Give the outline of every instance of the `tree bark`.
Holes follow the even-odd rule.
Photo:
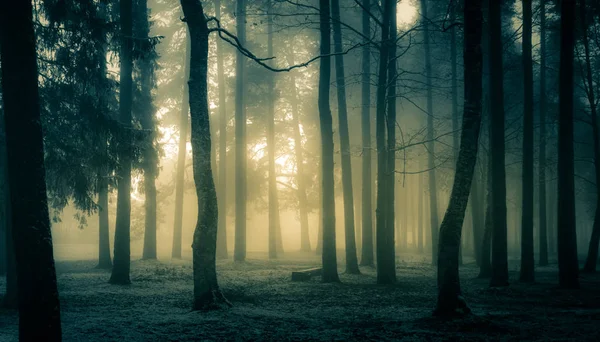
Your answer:
[[[373,242],[372,187],[372,168],[371,139],[371,86],[370,45],[366,43],[371,34],[370,19],[369,12],[362,10],[362,25],[363,43],[365,43],[362,49],[361,94],[361,120],[362,142],[362,190],[361,194],[362,206],[362,223],[361,266],[372,266],[374,263]],[[371,6],[371,0],[362,0],[362,6],[368,10]]]
[[[177,161],[176,178],[175,210],[172,252],[172,258],[181,259],[182,226],[184,193],[185,168],[188,128],[189,123],[188,119],[189,111],[189,99],[188,82],[190,54],[191,50],[190,45],[189,31],[187,31],[186,44],[186,52],[184,60],[184,80],[180,119],[179,132],[178,157]]]
[[[465,101],[460,148],[454,181],[449,204],[440,229],[438,272],[438,302],[433,315],[448,316],[468,314],[470,310],[467,306],[461,292],[458,268],[462,227],[477,158],[478,143],[481,124],[482,100],[482,70],[481,27],[482,23],[481,0],[465,0],[464,9],[465,36],[464,41],[464,97]]]
[[[181,0],[184,16],[189,30],[191,45],[191,52],[189,82],[189,91],[191,119],[191,139],[193,162],[193,172],[196,192],[198,199],[198,218],[194,233],[192,248],[193,252],[194,310],[210,310],[230,305],[223,295],[218,285],[216,270],[216,260],[218,217],[218,206],[215,185],[211,168],[211,135],[209,118],[207,76],[208,68],[208,28],[201,2],[197,0]]]
[[[533,234],[534,200],[534,156],[533,97],[533,74],[532,51],[532,0],[522,0],[523,14],[523,39],[522,50],[524,85],[523,139],[522,194],[522,215],[521,228],[522,232],[521,247],[521,259],[520,282],[532,282],[535,280],[534,269],[534,238]]]
[[[10,228],[15,255],[18,289],[19,341],[61,341],[60,307],[54,262],[50,220],[48,213],[44,160],[43,134],[41,123],[35,36],[32,17],[32,1],[11,2],[3,0],[0,4],[0,54],[2,69],[2,83],[3,105],[6,140],[8,183],[10,187]]]
[[[387,188],[387,200],[389,204],[387,208],[387,217],[386,221],[388,238],[390,242],[388,257],[392,259],[390,261],[395,271],[395,247],[393,241],[395,241],[395,211],[396,207],[395,180],[396,154],[395,150],[396,146],[396,104],[397,62],[396,56],[397,46],[397,19],[396,15],[390,15],[389,32],[389,52],[387,93],[387,118],[386,122],[387,134],[387,162],[386,166]],[[403,244],[406,248],[408,239],[408,214],[407,210],[408,200],[408,188],[405,188],[405,211],[403,216],[404,221]],[[393,1],[391,5],[391,13],[397,13],[397,2]]]
[[[505,125],[503,81],[502,40],[501,11],[502,1],[489,1],[489,32],[490,52],[489,56],[490,72],[490,82],[491,134],[491,166],[493,215],[492,240],[492,270],[490,286],[508,286],[507,237],[507,225],[505,159],[505,146],[504,129]]]
[[[360,274],[356,250],[356,246],[354,216],[354,197],[353,193],[351,155],[346,98],[346,91],[344,69],[343,44],[342,40],[340,6],[339,0],[331,0],[332,18],[335,60],[336,87],[337,93],[340,145],[344,210],[345,242],[346,266],[346,273],[353,274]]]
[[[548,266],[548,238],[547,215],[546,192],[546,115],[547,108],[546,81],[546,23],[545,0],[540,0],[540,87],[539,110],[540,120],[539,143],[539,166],[538,170],[539,208],[539,241],[540,245],[539,250],[539,266]]]
[[[576,229],[574,181],[574,170],[573,127],[574,123],[573,102],[573,61],[575,38],[575,0],[562,0],[561,5],[561,29],[559,107],[558,178],[558,203],[557,212],[558,218],[557,223],[559,278],[559,285],[563,288],[579,288]]]
[[[99,256],[97,268],[102,269],[110,269],[112,266],[110,251],[109,230],[108,193],[108,183],[107,179],[108,175],[104,166],[98,177],[98,203],[99,207],[98,211],[99,223]]]
[[[320,12],[320,54],[325,57],[321,58],[320,62],[318,103],[321,135],[322,151],[322,184],[323,240],[322,261],[323,267],[322,282],[339,282],[339,277],[337,271],[336,242],[336,225],[335,208],[334,185],[334,150],[332,121],[332,117],[329,102],[331,63],[331,57],[327,56],[331,54],[330,19],[330,9],[329,0],[319,0]]]
[[[10,215],[11,215],[10,200],[10,185],[8,177],[6,142],[6,137],[4,127],[5,123],[3,109],[0,104],[0,180],[1,184],[0,195],[0,221],[0,240],[4,242],[0,250],[0,262],[3,262],[4,271],[1,275],[6,275],[6,286],[4,295],[0,303],[0,307],[8,309],[18,309],[17,291],[16,266]]]
[[[234,260],[238,262],[243,262],[246,258],[246,212],[247,188],[246,169],[247,161],[246,140],[245,133],[246,129],[245,96],[245,57],[238,51],[236,57],[235,120],[235,233]],[[241,45],[245,45],[246,33],[245,20],[246,0],[236,0],[236,20],[237,36]]]
[[[471,189],[471,195],[470,199],[471,203],[472,227],[473,235],[473,248],[477,266],[481,266],[482,258],[482,241],[484,233],[484,215],[483,198],[480,187],[480,179],[478,176],[477,168],[473,177]]]
[[[219,174],[218,181],[219,222],[217,234],[217,259],[228,259],[227,234],[227,142],[227,133],[228,119],[226,107],[226,85],[224,73],[223,54],[222,40],[217,37],[216,42],[217,68],[217,74],[219,89],[219,145],[219,161],[218,170]],[[215,16],[220,19],[221,17],[221,0],[215,0]]]
[[[156,178],[158,174],[158,155],[154,145],[156,137],[156,130],[154,116],[154,109],[152,104],[153,72],[153,58],[148,51],[139,59],[140,85],[140,98],[139,109],[140,121],[142,128],[145,132],[143,151],[143,156],[142,167],[144,175],[145,213],[145,229],[143,251],[142,259],[157,259],[157,201]],[[137,0],[136,7],[137,22],[136,23],[136,37],[141,39],[148,40],[150,33],[149,16],[147,0]]]
[[[390,41],[390,19],[395,0],[384,0],[383,5],[383,13],[381,33],[381,40],[377,92],[376,138],[377,150],[377,198],[376,221],[376,232],[377,280],[377,284],[390,284],[396,282],[394,241],[394,227],[393,222],[388,222],[390,217],[388,212],[393,204],[389,199],[389,188],[394,186],[388,183],[390,179],[386,173],[388,169],[387,165],[389,156],[386,144],[386,122],[387,118],[386,111],[387,80],[389,63]]]
[[[119,127],[119,144],[118,148],[119,166],[117,172],[117,182],[118,188],[117,207],[114,246],[114,263],[110,280],[110,284],[130,284],[130,237],[131,193],[131,165],[132,143],[131,129],[132,125],[132,70],[133,66],[132,53],[132,15],[133,7],[132,0],[125,0],[120,2],[120,51],[120,74]]]

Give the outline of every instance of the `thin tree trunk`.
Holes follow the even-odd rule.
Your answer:
[[[187,143],[188,127],[189,123],[188,119],[189,111],[189,93],[188,88],[189,66],[190,54],[191,50],[190,45],[189,30],[186,39],[186,56],[184,60],[184,81],[181,109],[179,131],[178,157],[177,161],[176,178],[175,211],[173,237],[172,254],[172,258],[181,259],[182,228],[183,211],[184,189],[185,166]]]
[[[217,67],[217,73],[219,92],[219,140],[218,191],[219,213],[217,237],[217,247],[216,256],[220,259],[228,259],[227,234],[227,142],[227,135],[228,117],[226,107],[226,90],[227,86],[224,75],[223,50],[221,39],[217,38],[216,43]],[[221,0],[215,0],[215,17],[221,19]]]
[[[484,233],[484,215],[483,198],[480,187],[480,179],[478,176],[477,168],[473,177],[471,189],[471,195],[470,199],[471,203],[472,227],[473,235],[473,248],[477,266],[481,266],[482,258],[481,254],[482,250],[481,246]]]
[[[109,230],[108,195],[108,185],[106,168],[103,167],[98,177],[98,203],[99,207],[98,211],[99,223],[99,256],[97,268],[104,269],[110,269],[112,266],[110,251]]]
[[[332,121],[332,117],[329,102],[331,63],[331,57],[322,57],[320,61],[319,80],[319,90],[318,101],[322,149],[322,193],[323,229],[323,241],[322,262],[323,266],[322,279],[323,282],[339,282],[339,277],[337,271],[336,242],[336,227],[334,185],[334,150]],[[329,0],[320,0],[320,52],[322,56],[330,55],[331,51],[330,47],[331,43],[330,11]]]
[[[438,302],[433,315],[448,316],[468,314],[470,310],[462,296],[458,269],[461,240],[461,232],[476,162],[481,123],[482,105],[482,69],[481,36],[482,16],[480,0],[465,0],[464,9],[465,34],[464,43],[464,73],[465,87],[464,94],[465,102],[459,155],[449,204],[440,229],[438,272]]]
[[[131,204],[131,165],[132,143],[131,129],[132,125],[132,70],[133,66],[132,53],[132,15],[133,7],[132,0],[125,0],[120,2],[120,34],[121,38],[120,47],[120,79],[119,122],[120,126],[119,135],[119,166],[117,172],[117,182],[118,188],[117,207],[114,246],[114,263],[110,280],[110,284],[130,284],[130,226]]]
[[[269,206],[268,210],[269,222],[269,240],[268,247],[270,259],[276,259],[279,251],[277,247],[278,230],[280,225],[279,218],[279,212],[275,163],[275,112],[274,103],[275,99],[274,94],[275,82],[273,74],[269,72],[268,77],[268,101],[267,136],[267,142],[269,170],[268,179],[268,200]],[[268,56],[273,56],[273,33],[272,2],[268,1],[267,26],[268,36],[267,53]]]
[[[532,282],[535,280],[534,269],[534,238],[533,234],[534,200],[534,141],[533,112],[533,74],[532,51],[532,0],[522,0],[523,14],[523,41],[522,48],[523,52],[524,84],[523,140],[523,158],[522,181],[522,216],[521,228],[522,232],[521,247],[521,259],[520,282]]]
[[[558,178],[558,186],[557,227],[559,278],[559,285],[563,288],[579,288],[576,228],[574,181],[574,169],[573,128],[574,124],[573,101],[573,61],[575,38],[575,0],[562,0],[561,5],[561,35],[560,58],[559,117]]]
[[[386,122],[387,130],[387,160],[385,174],[387,178],[387,199],[388,205],[386,212],[387,217],[386,221],[387,239],[386,243],[389,241],[387,256],[390,260],[390,272],[393,266],[394,272],[393,276],[395,280],[395,259],[396,259],[394,242],[395,240],[395,205],[396,199],[395,190],[396,144],[396,99],[397,67],[396,59],[397,43],[397,15],[390,15],[389,32],[389,52],[387,94],[387,118]],[[405,198],[403,218],[405,223],[404,226],[403,245],[406,249],[408,238],[408,214],[406,210],[408,202],[408,190],[405,186]],[[390,10],[392,14],[397,12],[397,1],[392,1]]]
[[[438,259],[437,254],[438,239],[439,233],[439,225],[437,195],[436,181],[435,160],[434,127],[433,119],[434,115],[433,110],[432,85],[431,83],[432,77],[429,35],[428,19],[423,21],[424,46],[426,75],[427,99],[427,139],[429,142],[427,143],[429,176],[429,189],[430,213],[432,245],[432,263],[435,265]],[[428,18],[427,0],[421,0],[421,8],[424,18]]]
[[[419,173],[418,180],[419,183],[418,188],[418,239],[417,248],[420,255],[424,252],[424,216],[423,218],[424,210],[424,194],[423,196],[424,190],[423,191],[424,184],[423,173]],[[419,167],[421,164],[419,161]]]
[[[376,138],[377,150],[377,198],[376,221],[376,230],[377,284],[389,284],[396,283],[393,222],[388,222],[390,217],[388,212],[393,204],[389,199],[389,187],[393,187],[393,184],[389,184],[389,178],[387,174],[388,153],[386,143],[386,120],[388,119],[386,115],[386,102],[388,79],[389,57],[390,45],[393,43],[389,41],[390,23],[390,17],[396,0],[383,0],[383,13],[381,33],[381,40],[377,92]]]
[[[502,45],[501,1],[489,1],[489,8],[490,56],[490,89],[491,101],[490,105],[491,111],[491,152],[492,166],[491,170],[492,186],[493,219],[492,238],[492,270],[490,286],[508,286],[507,237],[507,225],[505,159],[505,120],[504,107]]]
[[[361,259],[360,264],[363,266],[371,266],[374,264],[372,199],[373,194],[372,187],[372,169],[371,136],[371,75],[370,44],[366,44],[371,34],[370,19],[369,12],[362,10],[362,25],[363,43],[365,43],[362,49],[361,92],[361,121],[362,143],[362,187],[361,191],[362,211],[362,228]],[[371,0],[362,0],[363,8],[370,9],[371,5]]]
[[[189,31],[191,43],[191,52],[189,82],[191,121],[191,139],[193,162],[193,172],[198,203],[198,218],[194,233],[192,246],[193,252],[194,310],[208,310],[230,305],[221,292],[217,282],[216,265],[216,257],[218,222],[218,206],[215,186],[211,166],[211,135],[209,118],[207,77],[208,67],[208,28],[201,2],[197,0],[181,0],[184,15]]]
[[[243,262],[246,258],[246,206],[247,194],[246,173],[247,157],[245,132],[246,128],[245,97],[245,57],[238,51],[236,57],[235,119],[235,233],[234,260],[238,262]],[[236,21],[237,35],[239,42],[242,46],[245,44],[246,36],[245,18],[246,4],[246,0],[236,0]]]
[[[139,60],[140,86],[141,91],[139,104],[140,120],[142,128],[146,133],[143,149],[143,159],[142,166],[144,173],[145,205],[145,229],[143,251],[143,259],[157,259],[157,212],[157,198],[156,181],[158,165],[158,156],[154,146],[154,141],[156,137],[151,91],[153,87],[153,62],[150,56],[146,54]],[[147,0],[137,0],[136,7],[137,22],[136,25],[136,37],[144,39],[149,39],[150,29],[148,15]]]
[[[346,101],[346,97],[344,67],[343,47],[341,27],[341,20],[339,0],[331,0],[333,33],[334,41],[335,65],[338,107],[338,113],[340,144],[342,173],[342,180],[344,207],[345,242],[346,264],[346,273],[353,274],[360,274],[356,250],[355,228],[354,221],[354,200],[352,178],[352,172],[350,142],[348,126],[348,119]]]
[[[546,23],[545,0],[540,0],[540,85],[539,110],[540,120],[539,143],[539,165],[538,169],[539,209],[539,257],[539,266],[548,266],[548,238],[546,192],[546,113],[547,109],[546,88]]]
[[[10,228],[15,255],[18,290],[19,334],[19,341],[60,341],[62,336],[61,330],[59,297],[56,278],[46,187],[44,159],[43,134],[41,122],[35,35],[32,17],[33,10],[31,1],[8,2],[3,0],[0,4],[0,56],[2,68],[2,83],[3,105],[6,141],[6,156],[10,202]]]

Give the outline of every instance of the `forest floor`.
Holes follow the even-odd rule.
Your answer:
[[[318,277],[306,282],[290,281],[292,271],[318,266],[321,260],[312,254],[289,253],[278,261],[259,259],[267,255],[249,253],[249,260],[241,265],[224,259],[218,262],[220,285],[234,307],[214,312],[190,312],[192,291],[192,272],[190,260],[176,261],[132,261],[132,285],[118,286],[107,284],[110,272],[96,269],[93,261],[57,261],[57,269],[62,315],[64,341],[122,341],[255,340],[285,341],[324,340],[405,340],[409,341],[456,340],[559,340],[598,341],[600,334],[600,275],[581,274],[581,290],[561,290],[557,288],[557,269],[555,265],[536,269],[536,284],[522,284],[517,281],[516,265],[511,265],[511,286],[504,288],[488,288],[488,280],[476,279],[478,269],[473,263],[460,267],[464,295],[474,314],[463,319],[438,319],[431,316],[436,300],[436,270],[421,256],[405,256],[397,261],[398,284],[394,286],[375,285],[376,273],[373,267],[361,267],[362,275],[346,275],[340,267],[341,284],[323,284]],[[0,309],[0,341],[17,341],[17,312]],[[2,277],[0,289],[5,289]]]

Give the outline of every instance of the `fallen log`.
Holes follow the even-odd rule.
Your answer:
[[[311,268],[313,269],[309,269],[300,271],[293,271],[292,274],[292,281],[307,281],[311,279],[311,277],[316,276],[320,276],[322,273],[322,268]]]

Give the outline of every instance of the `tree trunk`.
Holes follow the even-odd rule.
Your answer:
[[[472,225],[473,239],[473,248],[477,266],[481,266],[482,258],[481,254],[482,250],[481,246],[484,233],[484,217],[483,200],[480,187],[480,179],[478,176],[477,168],[473,177],[471,189],[471,198],[470,196],[471,204]]]
[[[0,240],[4,242],[0,250],[0,262],[3,261],[4,271],[1,275],[6,275],[6,286],[4,295],[0,303],[0,307],[8,309],[17,309],[18,305],[17,292],[16,265],[14,252],[10,214],[11,214],[10,201],[10,185],[8,177],[6,142],[6,137],[4,127],[4,115],[2,107],[0,105],[0,180],[1,184],[0,195],[0,206],[1,204],[0,213]]]
[[[546,23],[545,0],[540,1],[540,85],[539,110],[540,120],[539,143],[539,165],[538,169],[539,207],[539,241],[540,245],[539,250],[539,266],[548,266],[548,238],[546,194],[546,113],[547,109],[546,88]]]
[[[330,50],[331,41],[330,34],[330,11],[329,0],[320,0],[320,52],[321,56],[327,56],[320,59],[318,102],[322,149],[322,202],[323,240],[322,261],[323,267],[322,282],[339,282],[339,277],[337,271],[336,244],[336,227],[334,187],[334,148],[333,137],[332,118],[329,101],[331,65]]]
[[[235,233],[234,260],[238,262],[243,262],[246,258],[246,201],[247,197],[246,170],[247,161],[246,140],[245,134],[246,128],[246,117],[244,100],[245,94],[245,57],[238,51],[236,57],[235,119]],[[245,20],[246,0],[236,0],[236,21],[237,35],[239,42],[242,46],[245,44],[246,34]]]
[[[575,38],[575,0],[562,0],[561,5],[561,38],[560,57],[559,118],[558,177],[558,202],[557,213],[558,217],[557,224],[559,276],[559,285],[563,288],[579,288],[576,229],[574,181],[573,118],[574,120],[573,105],[573,61]]]
[[[390,45],[393,43],[389,41],[390,23],[390,19],[395,0],[383,0],[383,13],[381,33],[381,40],[377,92],[376,138],[377,148],[377,198],[376,221],[377,284],[390,284],[396,282],[394,240],[394,227],[393,222],[388,222],[390,217],[388,212],[393,204],[389,199],[389,188],[394,186],[388,183],[390,178],[386,175],[387,170],[388,154],[386,143],[386,123],[387,117],[386,112],[387,84]]]
[[[533,234],[534,200],[534,141],[533,112],[533,74],[532,51],[532,0],[522,0],[523,14],[523,41],[522,48],[523,52],[524,100],[523,125],[523,153],[522,186],[522,215],[521,228],[522,232],[521,247],[521,259],[520,282],[532,282],[535,280],[534,269],[534,238]]]
[[[343,49],[340,8],[339,0],[331,0],[332,12],[332,19],[334,43],[335,63],[336,84],[338,105],[338,113],[340,144],[343,195],[344,203],[345,248],[346,258],[346,273],[353,274],[360,274],[356,250],[356,246],[354,218],[354,199],[352,183],[352,170],[350,144],[346,98]]]
[[[436,179],[435,162],[435,145],[433,139],[434,135],[432,87],[431,81],[432,75],[429,37],[428,20],[423,20],[423,26],[424,44],[426,76],[427,98],[427,139],[429,142],[427,143],[429,176],[429,191],[431,231],[432,251],[432,263],[435,265],[438,259],[437,254],[439,221],[438,214]],[[427,4],[427,0],[421,0],[421,8],[424,18],[428,18]]]
[[[152,103],[153,74],[154,62],[152,56],[147,53],[139,59],[140,85],[140,98],[138,111],[139,111],[141,126],[145,133],[144,145],[142,150],[143,156],[142,167],[144,174],[145,212],[145,229],[143,251],[142,259],[157,259],[157,212],[157,200],[156,179],[158,172],[158,156],[154,144],[156,137],[155,121],[153,116],[154,110]],[[150,29],[148,14],[147,0],[137,0],[136,7],[137,22],[136,23],[136,37],[146,40],[149,39]]]
[[[362,64],[361,85],[362,89],[361,102],[362,159],[362,190],[361,194],[362,206],[362,229],[361,260],[360,264],[363,266],[370,266],[374,265],[373,240],[372,189],[372,168],[371,139],[371,106],[370,53],[370,44],[366,44],[371,34],[370,21],[370,17],[369,12],[362,10],[362,25],[363,43],[365,43],[362,49]],[[371,6],[371,0],[362,0],[362,6],[368,10]]]
[[[481,124],[482,102],[482,67],[481,32],[482,21],[481,0],[466,0],[464,7],[465,36],[464,41],[464,94],[465,102],[459,155],[449,204],[440,229],[438,272],[438,300],[434,315],[447,316],[467,314],[471,311],[462,297],[458,268],[462,227],[477,158],[478,143]]]
[[[507,237],[507,220],[505,166],[505,133],[503,78],[502,44],[501,1],[489,1],[489,12],[490,52],[489,56],[490,73],[491,121],[491,160],[492,195],[493,211],[492,230],[492,270],[490,286],[508,286]]]
[[[219,89],[219,141],[218,190],[219,213],[217,237],[217,247],[216,256],[220,259],[228,259],[227,236],[227,140],[227,133],[228,117],[226,107],[226,90],[227,86],[225,81],[223,59],[223,49],[221,39],[217,38],[216,43],[217,67],[217,73]],[[221,19],[221,0],[215,0],[215,17]]]
[[[269,88],[268,103],[267,136],[266,138],[267,142],[269,170],[268,179],[269,197],[268,201],[269,205],[268,211],[269,215],[269,259],[277,259],[278,249],[277,243],[280,225],[279,218],[279,211],[275,162],[275,112],[274,103],[275,99],[274,94],[275,82],[273,74],[269,72],[268,77]],[[267,21],[268,33],[267,56],[273,56],[273,30],[272,3],[270,0],[267,5],[268,7]]]
[[[386,122],[387,130],[387,161],[385,173],[387,180],[387,200],[388,204],[387,211],[386,227],[387,231],[387,238],[390,244],[388,254],[391,265],[394,269],[394,279],[395,277],[395,259],[396,259],[394,242],[395,240],[395,202],[396,198],[395,191],[396,143],[396,106],[397,60],[396,56],[397,46],[396,42],[397,38],[397,17],[391,14],[390,18],[389,39],[390,43],[389,48],[388,76],[387,89],[387,118]],[[407,210],[408,200],[408,188],[404,188],[406,202],[404,204],[405,211],[403,216],[404,220],[403,245],[406,249],[408,238],[408,214]],[[392,0],[391,9],[391,13],[397,13],[397,2]]]
[[[193,172],[196,191],[198,199],[198,218],[194,233],[192,248],[193,252],[194,310],[209,310],[230,305],[221,292],[217,282],[216,265],[216,253],[218,222],[218,206],[215,186],[211,166],[211,139],[209,118],[207,81],[208,61],[208,28],[201,2],[197,0],[180,0],[190,36],[191,46],[191,52],[189,82],[189,93],[191,116],[191,139],[193,162]]]
[[[176,176],[175,210],[172,252],[172,258],[181,259],[182,229],[183,209],[184,191],[185,163],[187,152],[187,145],[189,105],[189,95],[188,86],[189,66],[190,54],[191,50],[190,45],[189,30],[186,39],[186,53],[184,61],[184,80],[180,119],[178,153]]]
[[[110,251],[109,230],[108,193],[108,183],[107,179],[108,175],[104,166],[98,177],[98,203],[99,207],[98,211],[99,223],[99,256],[97,268],[102,269],[110,269],[112,266]]]
[[[309,234],[308,211],[308,201],[306,193],[306,181],[304,169],[304,164],[302,142],[302,138],[300,128],[297,91],[295,73],[293,70],[290,74],[291,80],[291,87],[290,91],[292,112],[292,122],[294,133],[294,149],[296,161],[296,175],[298,191],[297,191],[299,207],[300,225],[301,226],[300,237],[301,244],[300,251],[307,252],[311,251],[311,247]],[[291,55],[287,55],[291,66],[294,64],[293,55],[293,50]]]
[[[35,36],[32,18],[33,7],[30,1],[11,2],[3,1],[0,5],[0,54],[2,69],[2,87],[6,140],[8,183],[10,187],[10,227],[15,254],[18,289],[19,341],[61,341],[60,308],[54,261],[51,231],[46,190],[44,159],[43,134],[41,123]]]
[[[423,218],[424,210],[424,199],[423,192],[424,192],[423,188],[424,186],[423,173],[419,173],[418,180],[419,183],[418,188],[418,210],[417,208],[418,214],[418,236],[417,249],[420,255],[424,252],[424,216]],[[421,164],[419,161],[419,167]]]
[[[117,207],[114,246],[114,263],[110,280],[110,284],[130,284],[130,225],[131,203],[131,165],[132,143],[131,129],[132,125],[132,69],[133,65],[132,56],[132,12],[133,8],[132,0],[125,0],[120,2],[120,34],[121,38],[120,47],[120,79],[119,122],[120,126],[119,133],[119,166],[117,172],[117,182],[118,188]]]

